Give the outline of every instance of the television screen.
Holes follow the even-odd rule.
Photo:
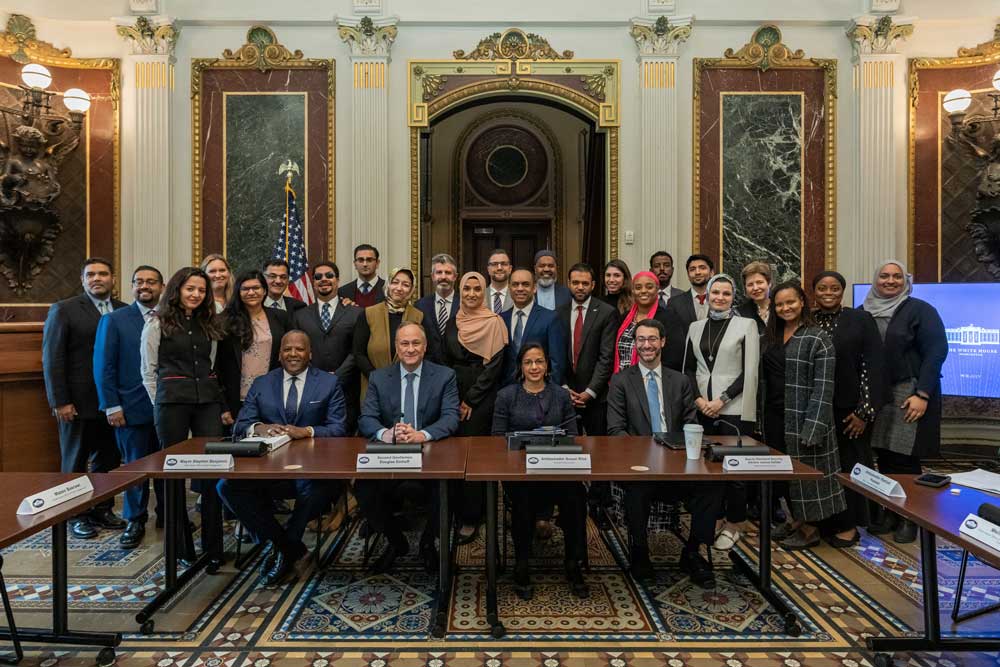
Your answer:
[[[949,353],[942,370],[942,390],[945,395],[973,397],[1000,398],[1000,283],[928,283],[914,284],[912,296],[934,305],[943,320],[949,345]],[[853,290],[854,304],[861,306],[870,288],[870,284],[855,284]]]

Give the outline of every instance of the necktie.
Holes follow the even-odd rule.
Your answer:
[[[658,390],[654,370],[648,372],[646,389],[650,415],[651,431],[653,433],[662,432],[660,416],[660,403]]]
[[[285,404],[285,416],[286,424],[294,424],[297,416],[298,404],[298,390],[296,384],[298,376],[290,376],[290,385]]]
[[[707,294],[703,294],[699,295],[695,294],[696,298],[698,299],[699,305],[704,305],[706,300]]]
[[[362,294],[363,294],[367,295],[370,289],[370,285],[366,282],[361,282],[360,287]]]
[[[330,313],[330,303],[323,303],[321,311],[321,324],[324,332],[329,332],[332,322],[332,317]]]
[[[502,298],[500,292],[494,292],[493,301],[493,309],[494,313],[499,314],[502,312],[502,307],[503,303]]]
[[[582,346],[583,330],[583,324],[584,320],[583,313],[583,306],[581,305],[576,306],[577,315],[573,331],[573,367],[576,368]]]
[[[438,329],[442,337],[444,334],[448,318],[447,304],[445,298],[439,298],[438,302],[437,323]]]
[[[523,335],[524,321],[523,323],[524,313],[522,310],[518,310],[516,314],[518,319],[514,329],[513,338],[513,342],[515,350],[519,350],[521,345],[521,340]]]
[[[102,315],[106,314],[110,312],[109,305],[107,301],[100,301],[98,309],[100,314]]]
[[[409,424],[411,427],[416,428],[415,413],[415,405],[413,381],[416,376],[412,371],[405,376],[406,382],[403,407],[403,419],[404,423]]]
[[[668,294],[668,290],[663,290],[659,292],[660,296],[661,305],[666,306],[669,298]]]

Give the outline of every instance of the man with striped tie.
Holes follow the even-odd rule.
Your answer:
[[[513,306],[513,301],[509,287],[509,282],[512,269],[510,254],[504,250],[499,248],[492,251],[488,259],[487,270],[491,283],[489,288],[487,305],[497,314],[510,310]]]
[[[425,323],[434,323],[433,327],[426,327],[429,336],[428,349],[440,352],[443,348],[444,332],[448,322],[454,319],[459,308],[460,300],[455,293],[455,286],[458,278],[457,263],[450,254],[440,253],[431,258],[431,277],[434,288],[433,292],[424,296],[416,302],[415,307],[423,312]]]

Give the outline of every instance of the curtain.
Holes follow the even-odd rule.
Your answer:
[[[591,131],[588,144],[585,180],[585,206],[583,219],[582,250],[581,255],[584,261],[590,264],[600,278],[605,260],[606,228],[606,133]]]

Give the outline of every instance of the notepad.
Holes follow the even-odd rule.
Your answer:
[[[951,474],[951,483],[996,494],[1000,494],[1000,474],[994,473],[981,469],[977,469],[971,472],[955,473]]]
[[[242,439],[241,442],[262,442],[266,444],[268,448],[268,453],[272,453],[284,446],[293,439],[287,434],[280,435],[269,437],[256,436]]]

